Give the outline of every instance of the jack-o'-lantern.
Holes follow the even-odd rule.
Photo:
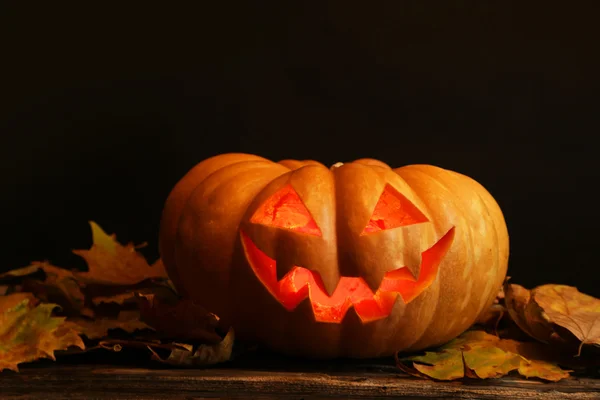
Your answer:
[[[508,233],[502,212],[489,192],[469,177],[431,165],[412,165],[394,169],[379,161],[367,159],[327,167],[315,161],[284,160],[276,163],[257,156],[244,154],[223,154],[203,161],[189,171],[173,189],[166,202],[161,223],[160,252],[169,275],[181,295],[199,302],[235,328],[238,338],[257,341],[281,353],[321,358],[385,356],[400,350],[416,350],[446,342],[466,330],[493,301],[506,273],[508,257]]]

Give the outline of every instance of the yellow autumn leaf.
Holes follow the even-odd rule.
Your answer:
[[[556,381],[569,377],[569,372],[550,362],[525,357],[518,352],[518,346],[514,346],[515,341],[511,341],[510,349],[504,346],[504,340],[480,330],[474,330],[466,332],[447,344],[433,351],[428,351],[423,355],[414,355],[401,358],[397,358],[397,364],[404,371],[420,376],[424,376],[438,380],[453,380],[467,377],[484,379],[502,377],[513,371],[518,371],[524,377],[535,377],[550,381]]]
[[[523,360],[519,355],[505,351],[498,347],[486,344],[478,348],[474,347],[463,349],[463,355],[464,363],[467,368],[466,371],[470,377],[474,377],[484,379],[501,377],[520,367]]]
[[[136,247],[131,243],[123,245],[116,241],[116,234],[108,235],[96,222],[90,221],[93,243],[89,250],[73,250],[74,253],[84,258],[88,266],[89,270],[85,272],[77,272],[76,276],[84,282],[111,285],[134,285],[148,279],[168,279],[165,269],[160,258],[151,266],[142,254],[137,251]]]
[[[403,359],[402,361],[411,361],[413,368],[424,375],[437,380],[452,380],[464,377],[464,362],[462,358],[462,352],[458,349],[447,348],[439,352],[427,352],[421,356],[415,356]]]
[[[0,297],[0,371],[7,369],[18,371],[19,364],[45,358],[55,359],[54,351],[65,350],[73,345],[83,350],[85,346],[77,332],[65,323],[65,317],[52,317],[52,312],[57,306],[53,304],[37,304],[37,300],[29,293],[16,293],[11,295]]]

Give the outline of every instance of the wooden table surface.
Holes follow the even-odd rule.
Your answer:
[[[383,398],[430,399],[456,398],[465,399],[600,399],[600,379],[575,377],[556,383],[545,383],[538,380],[526,380],[511,376],[500,379],[478,380],[469,379],[455,382],[435,382],[409,376],[397,370],[392,360],[319,362],[284,359],[271,356],[255,356],[245,360],[202,369],[171,368],[148,362],[129,365],[123,362],[98,363],[104,359],[72,359],[68,362],[42,362],[22,366],[20,373],[6,372],[0,373],[0,399],[16,399],[33,398],[50,399],[168,399],[237,398],[270,399],[345,398]]]

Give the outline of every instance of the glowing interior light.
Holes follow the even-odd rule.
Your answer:
[[[409,303],[431,285],[437,276],[439,265],[452,244],[455,228],[451,228],[446,234],[429,249],[422,253],[422,260],[419,277],[415,278],[406,267],[387,272],[377,291],[374,293],[361,277],[342,277],[331,296],[327,294],[319,274],[306,268],[296,266],[285,275],[281,280],[277,280],[276,261],[263,253],[243,231],[241,235],[247,258],[256,275],[273,296],[289,311],[294,310],[300,302],[309,297],[316,321],[340,323],[351,306],[364,323],[387,317],[390,313],[398,294],[405,303]]]
[[[297,193],[292,186],[288,184],[274,194],[257,209],[249,221],[255,223],[283,228],[311,235],[321,236],[321,231]]]
[[[362,233],[363,235],[380,231],[419,223],[428,222],[427,218],[414,204],[389,184],[387,184],[376,205],[370,220]]]

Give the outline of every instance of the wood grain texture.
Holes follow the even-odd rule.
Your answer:
[[[391,365],[354,364],[348,367],[326,365],[320,370],[305,365],[291,366],[287,369],[251,368],[167,369],[97,365],[66,365],[46,363],[22,368],[20,373],[0,373],[0,399],[40,398],[47,399],[160,399],[251,398],[255,399],[362,398],[444,399],[449,398],[472,399],[600,399],[600,379],[573,378],[557,383],[545,383],[535,380],[525,380],[512,377],[494,380],[442,383],[411,377],[399,372]]]

